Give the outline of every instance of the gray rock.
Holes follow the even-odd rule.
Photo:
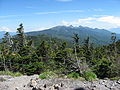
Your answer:
[[[76,88],[73,90],[87,90],[85,88],[81,87],[80,88]]]
[[[119,79],[118,81],[113,81],[108,79],[104,80],[100,80],[91,82],[87,81],[74,80],[65,78],[61,79],[63,78],[49,79],[44,79],[42,80],[38,78],[40,76],[36,75],[32,75],[34,76],[25,76],[17,77],[13,78],[13,77],[6,80],[7,81],[1,82],[0,83],[0,90],[120,90],[120,83]]]
[[[117,83],[120,84],[120,80],[118,80]]]
[[[0,81],[5,81],[10,79],[14,77],[7,75],[0,75]]]

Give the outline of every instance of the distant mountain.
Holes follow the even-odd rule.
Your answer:
[[[5,31],[0,31],[0,38],[3,38],[5,33]]]
[[[116,33],[120,34],[120,28],[114,28],[110,29],[110,31]]]
[[[66,41],[72,42],[73,40],[72,38],[74,33],[77,33],[79,35],[80,39],[80,40],[83,44],[84,39],[87,39],[85,38],[90,37],[91,43],[97,44],[98,45],[102,45],[109,44],[111,41],[111,32],[104,29],[99,29],[95,28],[95,29],[87,27],[79,26],[80,27],[66,26],[58,26],[48,29],[40,31],[35,31],[26,33],[27,35],[34,36],[41,35],[43,34],[48,35],[53,37],[57,37],[59,39],[68,40]],[[117,39],[119,39],[120,37],[120,35],[117,35]]]
[[[7,32],[5,31],[0,31],[0,39],[4,37],[4,34]],[[10,35],[15,35],[17,33],[15,32],[10,32],[9,31]]]

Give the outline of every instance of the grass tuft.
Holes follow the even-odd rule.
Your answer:
[[[15,72],[7,71],[0,71],[0,75],[9,75],[15,77],[21,76],[23,75],[19,72]]]

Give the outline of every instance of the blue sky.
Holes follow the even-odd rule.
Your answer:
[[[120,0],[0,0],[0,30],[9,31],[16,31],[16,28],[20,25],[18,24],[23,23],[24,25],[25,31],[32,31],[41,30],[47,28],[48,28],[59,25],[67,25],[80,26],[78,25],[86,26],[94,28],[105,28],[103,29],[119,28],[120,26]]]

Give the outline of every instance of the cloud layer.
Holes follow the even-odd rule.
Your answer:
[[[1,31],[12,32],[12,29],[11,29],[7,27],[0,27],[0,29]]]
[[[98,18],[90,17],[82,19],[79,19],[75,21],[67,21],[63,20],[62,23],[64,25],[73,25],[77,26],[81,25],[86,26],[97,28],[103,28],[108,29],[120,27],[120,17],[110,16],[104,16],[100,17],[96,17]]]
[[[65,26],[69,25],[78,26],[80,25],[89,27],[94,28],[108,29],[115,28],[119,28],[120,26],[120,17],[112,16],[98,16],[100,17],[95,17],[81,18],[75,21],[66,21],[64,20],[60,23],[63,25],[67,25]],[[31,31],[31,30],[34,31],[39,30],[48,29],[48,26],[47,28],[45,27],[41,27],[35,28],[36,27],[28,29],[26,30]],[[5,31],[12,32],[13,31],[17,31],[12,29],[11,28],[5,27],[0,27],[0,30]],[[43,14],[47,14],[47,12],[45,13],[40,13]]]

